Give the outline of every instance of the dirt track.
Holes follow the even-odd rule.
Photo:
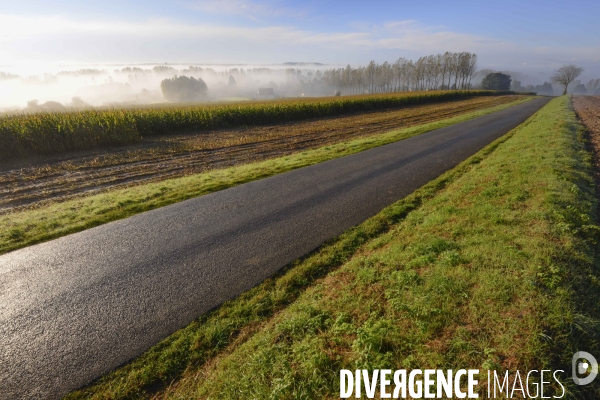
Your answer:
[[[18,164],[0,164],[0,212],[3,213],[109,189],[182,176],[218,168],[262,160],[392,130],[426,123],[513,101],[519,96],[501,96],[497,97],[482,97],[440,104],[407,107],[399,110],[377,112],[284,124],[229,130],[223,130],[206,133],[156,137],[146,139],[138,145],[72,154],[60,157],[50,157],[25,161]]]

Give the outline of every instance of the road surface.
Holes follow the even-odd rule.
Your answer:
[[[165,207],[0,256],[0,399],[58,398],[138,355],[163,338],[212,308],[258,284],[287,264],[319,246],[324,241],[365,220],[454,166],[521,123],[549,101],[544,97],[499,112],[353,155],[285,173]]]

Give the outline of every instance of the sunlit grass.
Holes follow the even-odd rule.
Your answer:
[[[340,368],[433,368],[448,369],[469,368],[506,370],[559,369],[568,370],[574,348],[600,354],[597,298],[600,294],[596,245],[595,204],[589,154],[585,149],[581,129],[564,97],[554,100],[522,125],[444,175],[291,266],[287,270],[167,338],[137,360],[103,378],[90,388],[71,394],[69,398],[132,398],[149,392],[160,398],[337,398]],[[597,398],[598,386],[578,388],[567,382],[566,373],[560,376],[568,391],[582,398]]]

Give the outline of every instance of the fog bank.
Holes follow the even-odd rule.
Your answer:
[[[319,77],[323,70],[333,67],[315,63],[291,63],[276,65],[180,65],[166,64],[92,65],[32,67],[23,68],[15,67],[0,67],[0,110],[5,111],[29,109],[42,106],[47,108],[103,106],[111,106],[166,103],[160,88],[161,81],[178,76],[200,78],[209,86],[206,101],[222,101],[251,99],[256,97],[258,88],[267,87],[273,88],[277,97],[298,97],[308,90],[304,95],[311,96],[332,95],[317,85],[306,85]]]

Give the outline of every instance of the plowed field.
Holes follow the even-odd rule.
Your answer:
[[[600,184],[600,96],[577,96],[572,99],[575,110],[579,118],[585,125],[588,129],[590,133],[589,137],[594,155],[595,169],[595,178],[597,186]]]
[[[105,190],[192,174],[209,170],[263,160],[388,131],[418,125],[516,101],[522,96],[500,96],[496,97],[481,97],[439,104],[406,107],[401,109],[375,112],[292,123],[207,132],[197,134],[175,135],[145,138],[142,143],[130,146],[34,159],[13,163],[0,164],[0,212],[4,213],[26,207],[30,207]]]

